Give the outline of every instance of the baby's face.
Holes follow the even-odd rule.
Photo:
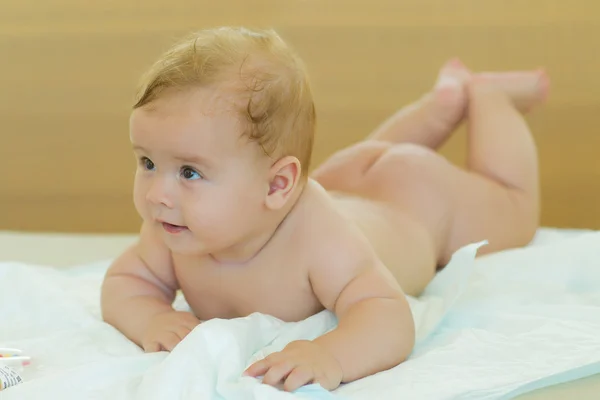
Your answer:
[[[130,121],[130,137],[138,164],[135,177],[134,202],[137,210],[143,219],[161,234],[172,252],[186,254],[202,254],[226,251],[228,247],[251,235],[259,224],[269,186],[269,169],[271,162],[261,151],[258,145],[251,143],[241,134],[242,126],[235,112],[231,97],[210,89],[196,89],[181,93],[168,93],[151,103],[133,112]]]

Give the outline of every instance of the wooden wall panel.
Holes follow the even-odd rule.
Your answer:
[[[191,30],[220,25],[243,25],[276,28],[303,56],[311,74],[318,110],[319,124],[313,166],[337,149],[357,141],[370,132],[384,118],[428,89],[444,59],[457,55],[475,70],[498,70],[546,67],[552,79],[552,93],[548,105],[528,117],[539,147],[543,196],[543,225],[600,229],[600,173],[598,121],[600,102],[600,2],[579,0],[566,3],[558,0],[502,1],[457,0],[451,2],[439,0],[344,0],[167,1],[163,0],[82,2],[75,0],[3,0],[0,26],[0,229],[88,232],[136,232],[139,222],[130,200],[134,163],[128,144],[128,116],[138,76],[170,43]],[[441,151],[454,161],[461,162],[465,153],[465,133],[461,129]]]

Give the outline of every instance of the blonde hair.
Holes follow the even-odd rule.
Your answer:
[[[311,157],[316,120],[314,104],[305,65],[292,49],[273,30],[252,30],[244,28],[224,27],[197,32],[175,45],[160,57],[142,78],[134,108],[139,108],[157,99],[164,90],[173,88],[181,90],[223,83],[233,83],[246,103],[239,111],[247,123],[244,133],[249,139],[257,142],[268,156],[279,157],[291,155],[299,159],[302,167],[302,176],[306,177]]]

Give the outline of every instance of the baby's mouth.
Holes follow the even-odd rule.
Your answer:
[[[162,225],[165,231],[172,234],[176,234],[188,229],[186,226],[182,226],[171,224],[166,222],[162,222]]]

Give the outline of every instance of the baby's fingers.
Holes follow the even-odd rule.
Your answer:
[[[190,331],[191,331],[197,327],[200,323],[200,321],[194,317],[195,318],[191,318],[183,325]]]
[[[264,374],[263,383],[268,385],[275,386],[282,382],[290,373],[294,368],[296,366],[289,361],[280,361],[270,367],[266,373]]]
[[[181,339],[176,333],[172,332],[164,332],[161,337],[160,339],[160,343],[162,346],[162,348],[169,352],[172,351],[175,346],[181,342]]]
[[[269,355],[265,358],[261,360],[256,362],[246,369],[243,375],[247,375],[255,377],[260,376],[264,376],[267,371],[274,365],[282,360],[281,352],[277,352]]]
[[[161,351],[161,344],[156,341],[151,341],[153,342],[144,343],[142,347],[143,347],[144,352],[148,353],[157,352]]]
[[[179,326],[175,328],[174,327],[173,332],[179,337],[180,341],[184,339],[191,331],[187,326]]]
[[[299,388],[313,381],[314,377],[314,371],[309,367],[302,365],[295,368],[288,376],[284,383],[284,390],[290,392],[294,391]]]
[[[183,317],[180,321],[181,325],[185,327],[191,331],[192,330],[199,324],[200,324],[200,320],[190,313],[186,313],[182,315]]]
[[[271,365],[266,359],[257,362],[253,364],[245,370],[244,375],[255,377],[264,375],[267,372]]]

